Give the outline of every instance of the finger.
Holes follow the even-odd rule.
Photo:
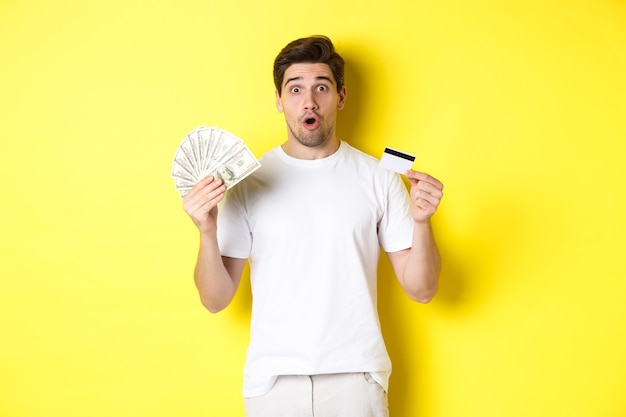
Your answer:
[[[193,192],[190,191],[183,199],[183,208],[189,213],[201,212],[204,210],[212,208],[210,206],[218,204],[213,200],[217,199],[221,200],[226,190],[225,186],[221,180],[214,181],[208,179],[208,183],[203,181],[192,188]]]
[[[429,194],[418,195],[414,200],[414,204],[418,206],[422,206],[426,204],[433,207],[438,207],[438,204],[439,206],[441,200]]]
[[[415,206],[422,211],[428,212],[432,210],[433,206],[428,200],[420,198],[419,198],[414,201]]]
[[[206,200],[199,205],[196,210],[195,214],[200,218],[204,218],[215,208],[216,208],[219,203],[222,199],[224,194],[219,194],[213,198]]]
[[[183,200],[196,198],[196,196],[206,194],[219,187],[222,183],[222,179],[216,179],[212,176],[207,176],[196,183],[191,189],[188,193]]]
[[[187,200],[183,202],[183,208],[191,215],[201,215],[206,212],[210,210],[216,204],[214,200],[224,193],[218,193],[202,194],[198,194]]]
[[[441,200],[441,195],[436,193],[432,193],[424,191],[419,190],[415,190],[411,195],[412,195],[412,199],[415,203],[418,199],[424,200],[435,206],[438,206]]]
[[[188,194],[188,199],[186,195],[186,197],[183,201],[188,203],[189,207],[196,206],[200,206],[215,199],[217,197],[224,194],[226,190],[225,185],[221,184],[213,183],[199,189],[192,195]]]
[[[206,201],[205,200],[204,204],[200,204],[191,208],[187,209],[187,213],[197,227],[202,230],[205,226],[210,224],[211,218],[215,218],[217,214],[217,207],[222,198],[224,194],[222,194],[212,200]]]
[[[425,215],[429,217],[437,211],[438,205],[432,203],[426,199],[418,198],[414,203],[416,208],[420,211]]]
[[[420,181],[413,187],[413,191],[416,193],[428,194],[436,198],[441,199],[443,195],[442,189],[438,188],[432,184]]]
[[[222,181],[218,178],[217,181],[213,175],[209,175],[199,180],[191,189],[187,195],[192,195],[196,194],[201,190],[212,184],[216,183],[218,181]]]
[[[443,185],[440,181],[426,173],[415,171],[410,169],[405,172],[405,176],[410,180],[413,180],[419,182],[424,182],[430,184],[437,189],[441,190],[443,189]]]

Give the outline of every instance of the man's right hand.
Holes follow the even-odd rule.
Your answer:
[[[226,191],[226,187],[221,179],[215,177],[210,175],[199,181],[189,192],[183,199],[183,208],[191,218],[202,235],[216,234],[216,223],[218,210],[217,206],[224,197]]]

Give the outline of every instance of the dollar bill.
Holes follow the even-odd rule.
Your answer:
[[[247,146],[243,145],[238,151],[227,159],[220,162],[215,168],[214,175],[218,178],[222,179],[228,190],[234,186],[260,167],[260,164],[254,156]]]
[[[240,149],[242,145],[242,141],[238,138],[222,130],[220,130],[218,134],[213,152],[210,158],[212,167],[216,166],[234,154]]]
[[[180,144],[175,154],[171,175],[175,181],[175,187],[183,198],[198,181],[208,175],[213,175],[222,179],[228,189],[232,187],[261,166],[250,150],[241,139],[229,132],[219,129],[215,126],[208,128],[201,126],[187,134]]]
[[[203,128],[198,130],[198,135],[203,151],[204,159],[201,164],[200,168],[202,172],[207,171],[210,167],[211,156],[213,152],[216,142],[216,138],[214,136],[217,129],[215,126],[210,128]]]

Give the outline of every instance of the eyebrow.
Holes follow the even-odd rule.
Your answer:
[[[299,81],[303,79],[303,77],[294,77],[287,79],[284,84],[285,86],[289,84],[290,82],[295,81]],[[319,80],[325,80],[332,84],[333,82],[331,78],[327,76],[318,76],[314,79]]]

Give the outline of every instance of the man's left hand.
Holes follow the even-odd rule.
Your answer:
[[[410,192],[410,196],[412,203],[412,217],[416,223],[428,222],[430,218],[436,211],[443,196],[443,184],[435,178],[425,173],[419,172],[412,170],[406,170],[405,175],[411,184]]]

